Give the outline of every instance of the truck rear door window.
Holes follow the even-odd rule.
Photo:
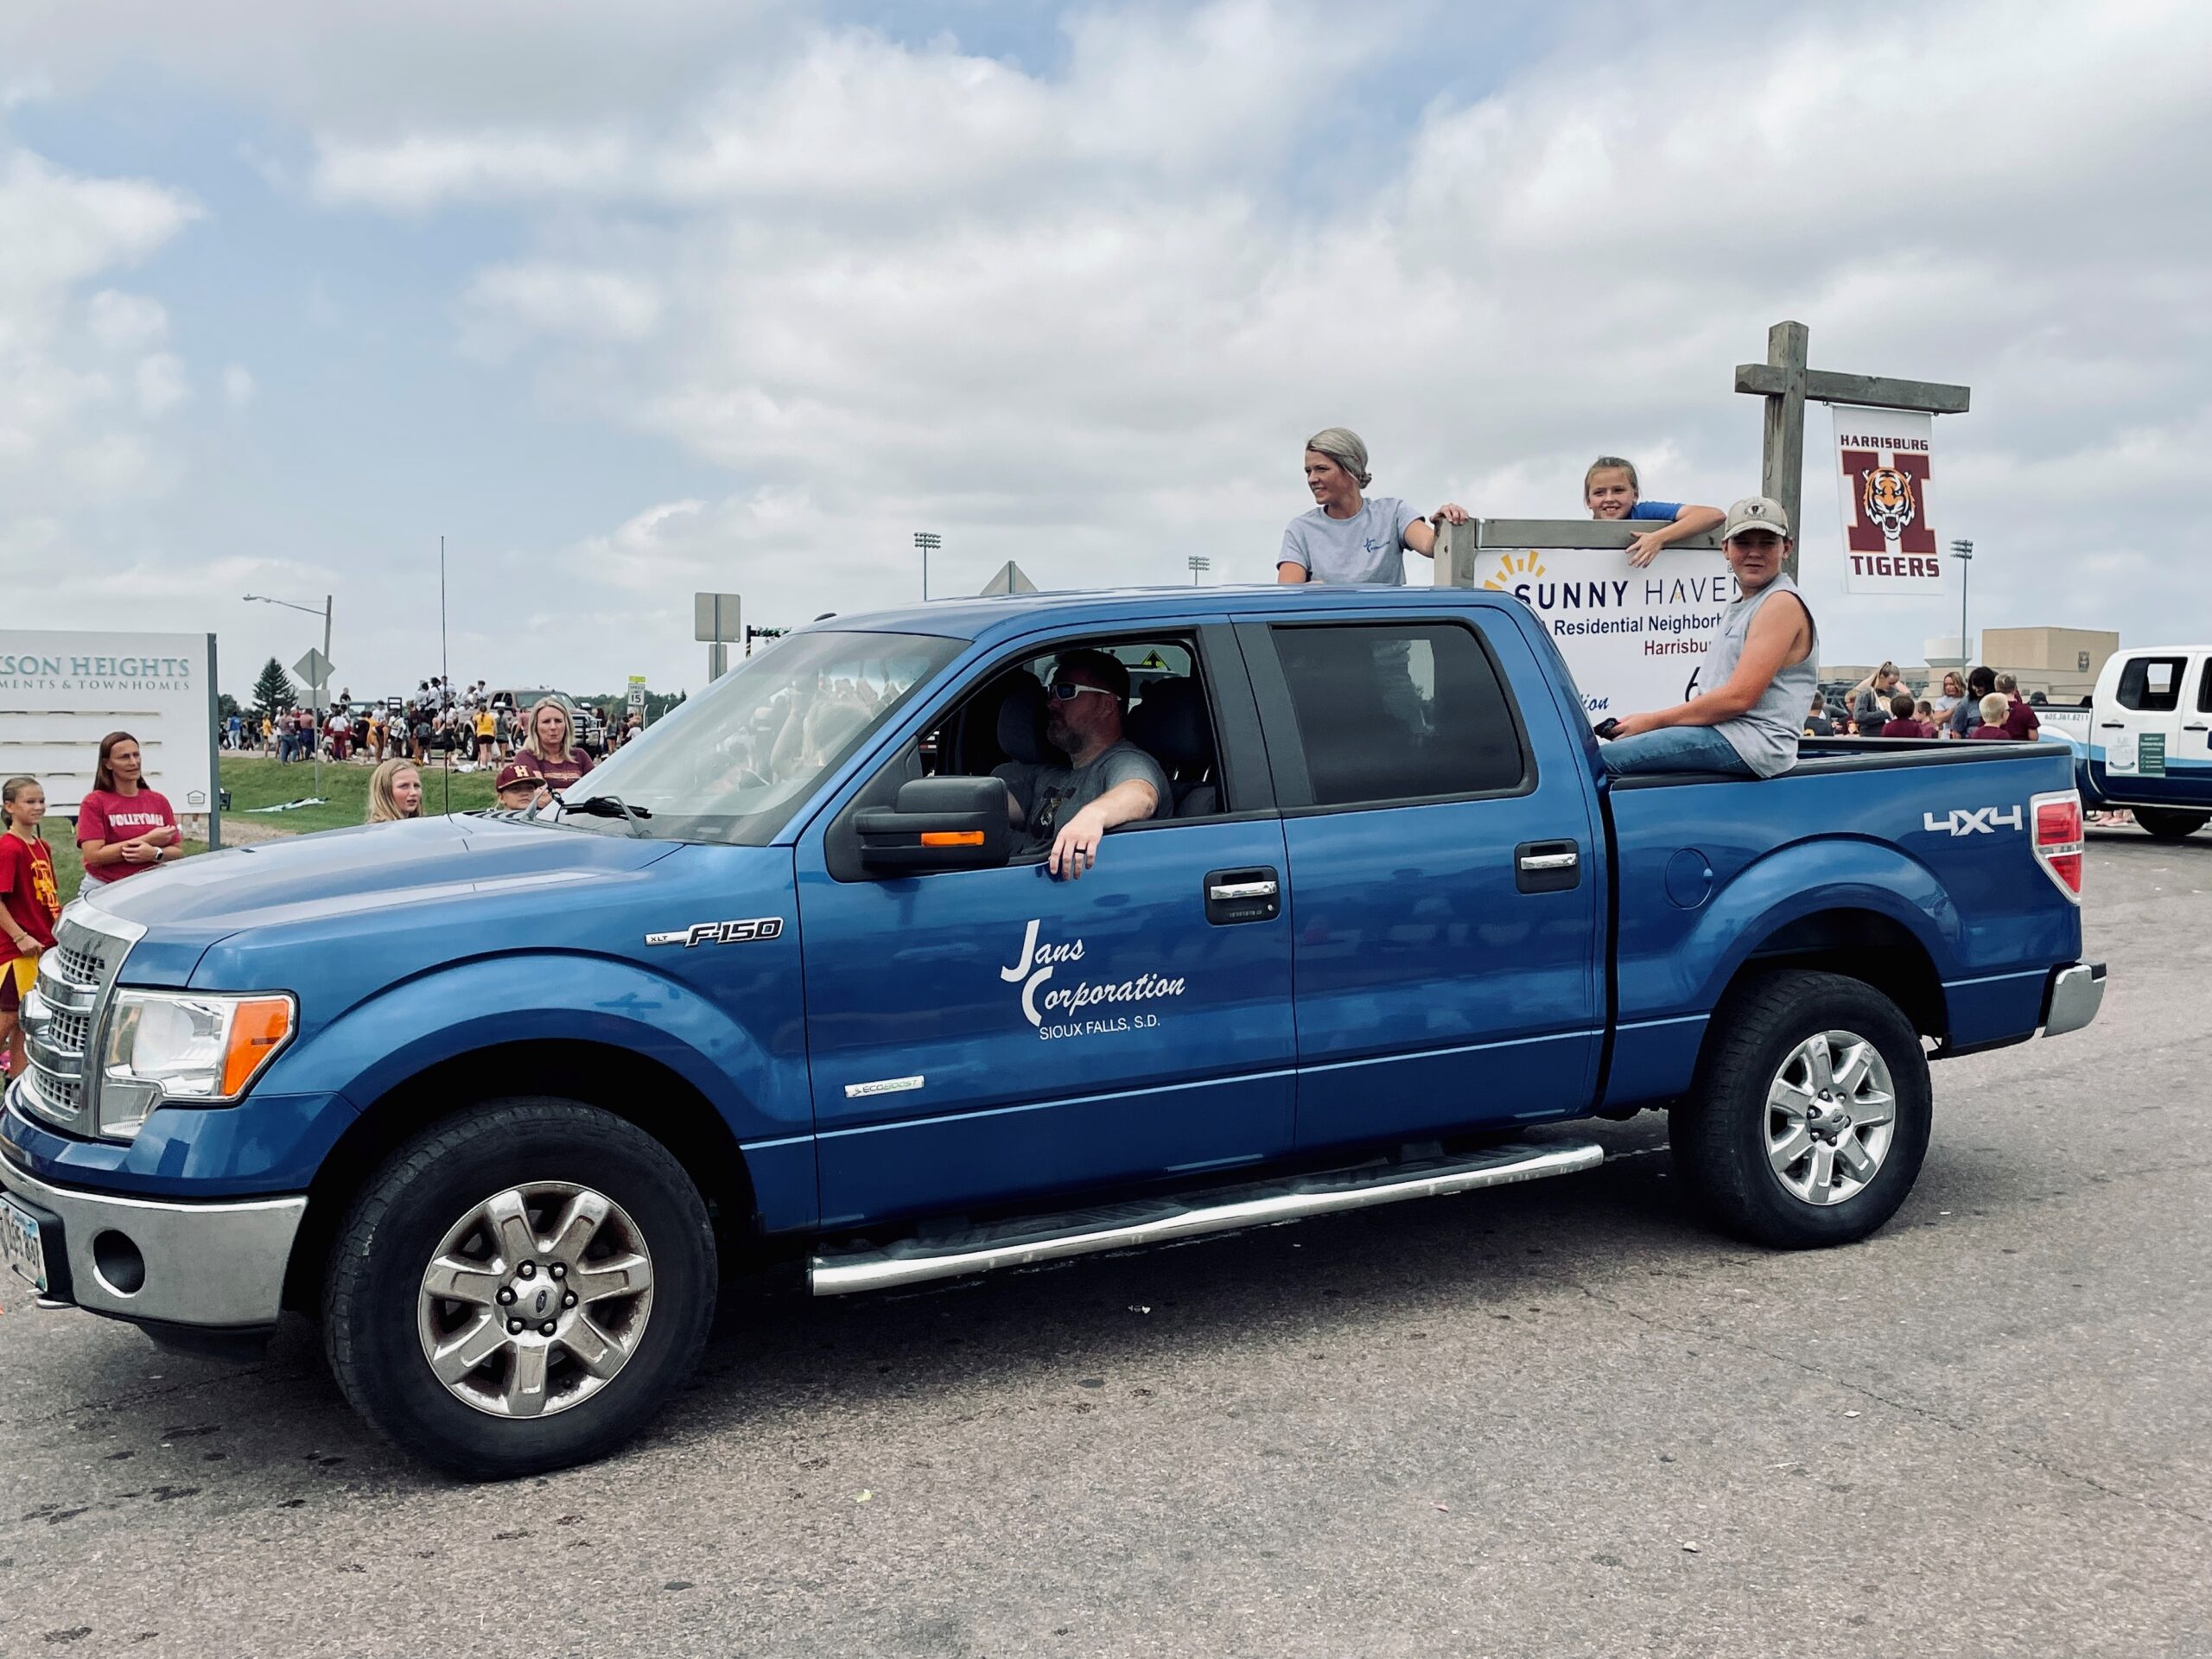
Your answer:
[[[2178,657],[2145,657],[2131,659],[2123,668],[2116,695],[2122,708],[2140,712],[2171,712],[2178,708],[2186,658]]]
[[[1447,621],[1382,624],[1309,624],[1276,626],[1271,632],[1297,718],[1315,805],[1350,806],[1518,791],[1528,779],[1530,765],[1507,692],[1484,644],[1471,628]]]

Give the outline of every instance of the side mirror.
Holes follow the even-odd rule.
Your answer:
[[[853,817],[863,864],[874,870],[929,870],[1003,867],[1011,857],[1014,836],[1008,821],[1007,785],[995,777],[931,777],[910,780],[899,788],[895,806],[865,808]]]

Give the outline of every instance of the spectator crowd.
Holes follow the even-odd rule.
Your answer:
[[[283,763],[316,760],[379,766],[391,758],[406,758],[419,766],[435,762],[466,772],[512,760],[528,747],[532,709],[520,706],[512,694],[490,690],[485,680],[459,687],[441,676],[421,681],[412,696],[359,702],[346,688],[321,713],[304,708],[235,712],[224,721],[219,741],[227,751],[267,754]],[[639,734],[643,721],[634,710],[576,706],[587,715],[586,730],[574,734],[573,746],[601,758]],[[566,700],[544,698],[560,706],[568,719]]]

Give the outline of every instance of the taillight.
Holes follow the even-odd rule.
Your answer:
[[[2082,895],[2084,822],[2082,802],[2075,791],[2032,796],[2030,803],[2035,856],[2069,899],[2078,904]]]

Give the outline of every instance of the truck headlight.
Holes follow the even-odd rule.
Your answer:
[[[216,1104],[235,1102],[289,1039],[296,1020],[294,1000],[286,995],[237,995],[124,989],[118,992],[108,1018],[99,1077],[97,1133],[129,1139],[156,1106],[170,1101]]]

